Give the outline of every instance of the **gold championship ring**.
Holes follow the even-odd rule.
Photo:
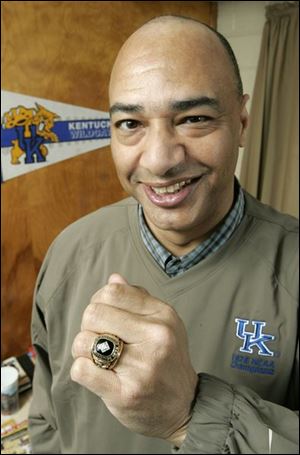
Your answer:
[[[101,334],[95,338],[91,352],[92,359],[95,364],[101,368],[106,369],[111,369],[115,366],[119,359],[123,349],[124,344],[122,340],[115,335],[107,334]]]

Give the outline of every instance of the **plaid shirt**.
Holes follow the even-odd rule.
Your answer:
[[[217,230],[213,232],[211,236],[189,253],[178,257],[174,256],[159,243],[155,238],[148,227],[144,218],[142,206],[139,204],[139,222],[141,235],[145,246],[160,266],[170,277],[174,277],[186,271],[217,250],[224,245],[238,227],[244,215],[244,196],[242,188],[238,185],[238,194],[233,207]]]

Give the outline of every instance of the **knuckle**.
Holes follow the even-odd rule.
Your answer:
[[[87,329],[94,326],[94,321],[98,318],[101,311],[101,304],[94,301],[92,301],[86,308],[83,314],[82,320],[81,329]]]
[[[124,294],[124,289],[124,285],[123,285],[119,283],[110,283],[105,287],[105,291],[107,294],[108,298],[117,298]]]
[[[176,343],[176,337],[174,332],[168,325],[162,324],[160,324],[155,326],[155,338],[159,347],[158,354],[160,354],[160,357],[166,357],[175,349]]]
[[[88,356],[91,350],[92,346],[91,340],[87,332],[82,331],[77,334],[74,339],[72,346],[72,354],[74,358],[79,357],[81,356],[86,357]]]
[[[155,339],[155,343],[156,348],[153,352],[152,359],[153,360],[152,364],[155,369],[159,368],[164,365],[166,361],[171,358],[177,357],[182,355],[188,347],[186,332],[183,324],[175,311],[171,311],[171,315],[172,313],[176,319],[176,324],[172,323],[170,320],[166,321],[161,321],[161,323],[156,325],[154,335]]]
[[[138,286],[132,286],[141,293],[145,299],[148,298],[150,297],[148,296],[150,296],[148,292],[144,287]]]
[[[171,329],[168,325],[164,324],[158,324],[156,328],[156,336],[159,342],[165,344],[169,344],[172,340],[173,338],[173,334]]]
[[[98,290],[92,295],[92,296],[90,300],[91,303],[94,303],[98,301],[102,292],[102,289]]]
[[[169,305],[167,304],[165,304],[163,312],[164,312],[165,317],[166,321],[168,321],[169,324],[174,325],[178,322],[179,318],[179,317],[175,309]]]
[[[95,294],[92,299],[93,302],[99,302],[100,298],[102,303],[108,304],[122,296],[124,291],[124,285],[122,285],[118,283],[112,283],[105,285],[101,290],[101,291]]]
[[[81,341],[81,333],[82,332],[78,333],[74,339],[72,346],[72,355],[74,358],[79,356],[80,355]]]
[[[86,359],[80,357],[74,360],[70,373],[72,381],[80,382],[82,379],[85,373],[86,369]]]

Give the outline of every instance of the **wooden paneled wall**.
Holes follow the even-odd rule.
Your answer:
[[[13,1],[2,3],[2,89],[61,102],[104,111],[108,111],[108,84],[111,67],[121,45],[132,32],[152,17],[163,14],[178,14],[196,18],[212,26],[216,26],[216,3],[195,1]],[[30,344],[30,324],[33,290],[38,271],[48,247],[57,234],[70,223],[101,206],[109,204],[126,196],[117,179],[109,148],[105,147],[2,183],[2,358],[23,353]]]

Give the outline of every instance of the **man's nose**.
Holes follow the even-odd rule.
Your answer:
[[[140,161],[139,165],[150,171],[152,175],[163,176],[169,172],[172,168],[180,167],[180,165],[184,163],[186,159],[186,151],[185,146],[178,137],[173,127],[165,122],[161,122],[150,126],[144,139],[141,152]]]

